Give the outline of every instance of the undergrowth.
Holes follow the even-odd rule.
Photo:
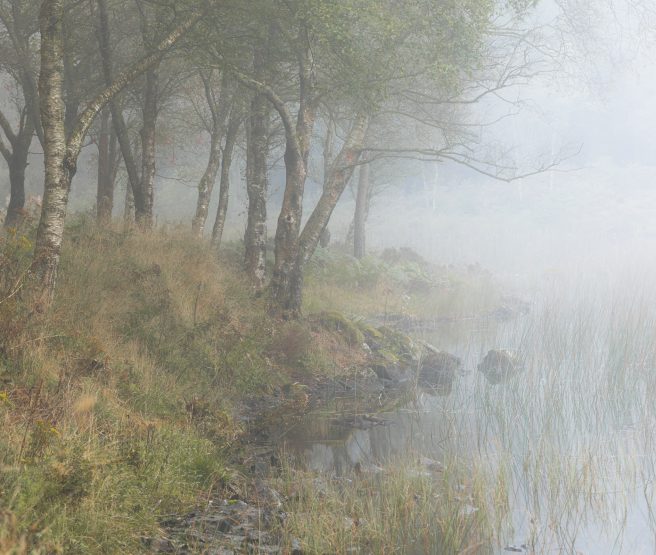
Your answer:
[[[347,334],[349,325],[328,329],[310,318],[304,322],[273,322],[267,315],[266,299],[255,297],[241,271],[239,249],[226,249],[219,262],[208,246],[177,228],[142,234],[133,230],[99,229],[83,215],[67,226],[54,307],[45,315],[30,308],[28,270],[31,258],[34,229],[12,230],[0,238],[0,553],[136,553],[148,550],[148,539],[157,536],[164,516],[183,513],[220,492],[233,478],[229,456],[238,447],[242,428],[237,417],[243,400],[265,396],[282,386],[349,370],[363,359],[362,345]],[[334,310],[365,316],[386,311],[409,310],[408,299],[420,305],[438,286],[450,292],[456,283],[444,274],[445,286],[421,263],[369,259],[359,262],[325,251],[318,255],[308,273],[305,313]]]

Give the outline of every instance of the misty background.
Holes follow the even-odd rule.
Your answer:
[[[646,15],[632,11],[629,4],[601,5],[587,14],[576,13],[578,26],[590,19],[584,30],[572,28],[568,53],[556,71],[476,104],[471,114],[471,121],[497,121],[492,126],[479,128],[481,146],[513,145],[511,156],[526,168],[563,153],[563,160],[554,170],[509,182],[496,180],[450,161],[393,160],[373,163],[374,194],[367,224],[368,249],[408,246],[430,259],[443,264],[479,264],[504,277],[550,274],[593,262],[603,268],[640,260],[640,265],[650,265],[656,252],[656,147],[652,139],[656,110],[656,62],[648,54],[653,41]],[[158,223],[187,225],[194,213],[198,182],[207,162],[210,135],[190,126],[182,132],[159,131],[155,211]],[[240,143],[232,169],[233,184],[226,229],[226,240],[242,240],[246,223],[245,152]],[[81,156],[71,198],[73,212],[94,210],[97,154],[92,135]],[[344,241],[353,216],[357,171],[328,224],[334,241]],[[284,185],[282,150],[278,144],[270,174],[268,218],[272,237]],[[43,188],[42,155],[38,141],[34,141],[26,178],[27,195],[41,196]],[[305,218],[320,196],[321,178],[311,169],[304,201]],[[544,2],[534,18],[542,25],[562,26],[564,21],[551,18],[559,10]],[[118,181],[115,216],[122,214],[127,177],[122,169]],[[5,205],[9,194],[8,172],[4,164],[0,169],[0,198]],[[3,103],[11,104],[18,93],[5,81]],[[180,110],[179,99],[169,100],[162,110],[173,115]],[[184,112],[176,118],[161,118],[172,126],[185,118]],[[321,165],[320,153],[313,153],[312,167]],[[218,200],[215,194],[209,213],[214,214]]]

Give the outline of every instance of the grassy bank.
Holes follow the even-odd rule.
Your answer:
[[[361,349],[342,328],[329,329],[293,322],[272,322],[267,316],[265,298],[255,298],[241,273],[239,249],[225,248],[220,262],[200,243],[177,228],[150,234],[97,229],[83,217],[70,226],[62,260],[55,307],[46,315],[33,312],[24,300],[24,274],[30,261],[31,232],[8,233],[1,241],[0,284],[0,553],[135,553],[145,549],[143,538],[156,535],[160,520],[167,514],[182,512],[217,494],[232,478],[228,456],[238,448],[242,429],[237,415],[244,400],[263,397],[285,385],[312,380],[318,374],[348,373],[363,360]],[[308,272],[305,313],[328,309],[344,311],[357,319],[386,312],[410,312],[428,297],[446,305],[460,285],[446,273],[439,284],[418,261],[371,259],[359,262],[337,252],[322,251]],[[288,386],[290,404],[306,402]]]

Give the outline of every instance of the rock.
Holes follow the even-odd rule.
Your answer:
[[[430,458],[426,457],[420,457],[419,462],[422,467],[431,472],[436,473],[440,473],[444,471],[444,465],[440,462]]]
[[[355,323],[342,314],[336,311],[325,311],[320,313],[311,315],[309,318],[310,321],[319,325],[327,330],[340,333],[350,345],[362,345],[365,341],[365,336]]]
[[[498,384],[504,382],[521,371],[523,368],[519,357],[516,352],[508,350],[490,350],[478,366],[478,371],[484,374],[489,383],[494,384]]]
[[[456,376],[462,368],[462,363],[461,359],[449,353],[440,350],[427,343],[422,344],[423,349],[420,358],[419,384],[430,387],[440,394],[447,394],[451,392],[452,386]]]
[[[408,367],[402,366],[397,362],[392,360],[378,359],[372,366],[374,371],[379,378],[380,379],[392,385],[397,385],[410,380],[411,373]]]
[[[301,543],[298,539],[294,538],[292,541],[291,551],[291,555],[304,555],[305,553],[303,549],[302,548]]]
[[[167,538],[156,538],[149,541],[152,552],[157,553],[175,553],[175,548],[173,542]]]

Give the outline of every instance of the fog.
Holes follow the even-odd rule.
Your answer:
[[[656,140],[656,0],[252,0],[0,0],[0,152],[8,164],[0,164],[0,381],[0,456],[0,552],[80,552],[139,552],[161,544],[161,551],[202,552],[215,547],[279,553],[538,554],[547,553],[656,554],[656,404]],[[24,186],[13,164],[23,132],[30,143]],[[119,519],[126,527],[107,533],[103,528]]]
[[[514,275],[573,270],[584,263],[619,264],[621,259],[643,264],[652,264],[656,236],[654,212],[654,177],[656,154],[651,136],[656,115],[656,65],[649,51],[655,40],[649,27],[649,6],[643,10],[620,4],[587,6],[577,2],[566,4],[567,18],[553,5],[542,3],[535,18],[536,24],[564,26],[566,54],[550,72],[473,107],[470,121],[502,119],[488,128],[480,128],[480,149],[503,144],[513,161],[528,171],[562,152],[566,158],[550,171],[508,182],[498,181],[447,160],[421,163],[415,160],[395,160],[373,200],[367,227],[368,244],[376,251],[389,246],[409,246],[436,262],[451,264],[479,263],[501,274]],[[161,146],[158,156],[156,211],[158,222],[185,224],[193,214],[197,184],[206,163],[209,135],[189,129]],[[225,237],[237,241],[243,236],[248,199],[244,187],[238,186],[245,178],[245,152],[240,145],[232,171],[233,189]],[[92,211],[95,201],[95,146],[85,146],[74,183],[71,205],[74,211]],[[344,242],[354,209],[356,173],[328,225],[335,240]],[[274,230],[285,180],[281,148],[273,153],[270,169],[269,228]],[[29,195],[42,195],[41,146],[33,143],[26,184]],[[304,203],[306,218],[321,193],[321,171],[311,172]],[[120,216],[127,179],[122,171],[118,182],[115,215]],[[0,197],[8,199],[9,192],[6,169],[1,169]],[[164,115],[174,115],[181,102],[173,100],[164,107]],[[320,165],[321,152],[315,152],[315,167]],[[5,98],[5,107],[12,101],[13,92]],[[214,197],[210,214],[217,208]],[[508,109],[507,102],[520,103]]]

